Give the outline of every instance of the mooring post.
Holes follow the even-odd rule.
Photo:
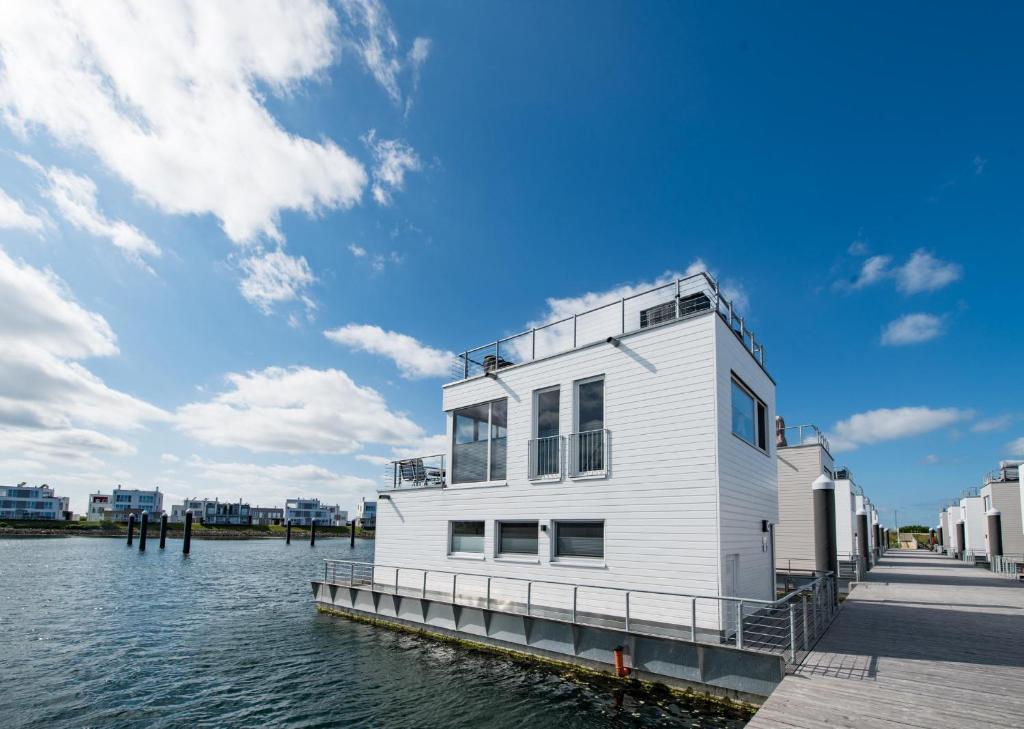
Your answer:
[[[145,551],[146,545],[149,518],[148,511],[143,511],[141,515],[140,535],[139,544],[139,552]]]
[[[957,552],[956,554],[957,558],[962,558],[966,550],[966,545],[965,522],[959,519],[956,525],[957,533]]]
[[[354,548],[355,542],[356,520],[354,519],[349,523],[350,529],[350,548]]]
[[[132,547],[134,535],[135,515],[131,513],[128,518],[128,524],[127,545]]]
[[[834,577],[838,577],[838,560],[835,509],[835,484],[824,472],[812,484],[812,491],[815,537],[815,568],[820,573],[831,572]]]
[[[858,553],[858,564],[860,568],[861,574],[858,579],[865,575],[870,568],[870,561],[868,549],[868,519],[867,512],[862,508],[857,511],[857,521]]]
[[[183,540],[183,554],[190,554],[191,535],[193,520],[193,515],[192,510],[186,510],[185,517]]]
[[[164,549],[165,547],[167,530],[168,518],[167,514],[165,513],[161,515],[160,523],[160,527],[159,548]]]
[[[990,558],[1001,557],[1003,554],[1003,548],[1001,526],[1001,512],[993,507],[986,512],[988,532],[988,546]]]
[[[286,545],[290,545],[291,539],[292,524],[292,520],[288,519],[286,523]]]
[[[315,519],[311,519],[310,530],[310,547],[315,546],[316,534],[316,526],[317,520]]]

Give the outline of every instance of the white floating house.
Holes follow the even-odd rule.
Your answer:
[[[961,532],[965,530],[960,527],[964,523],[961,514],[959,500],[955,500],[945,507],[946,523],[948,528],[948,532],[946,542],[947,546],[946,553],[952,556],[958,555],[962,551],[961,538]]]
[[[778,487],[774,437],[775,383],[764,368],[764,351],[738,319],[720,315],[715,284],[702,274],[585,314],[462,354],[457,380],[442,388],[448,440],[445,474],[432,482],[425,466],[396,464],[396,481],[379,501],[375,563],[392,567],[654,592],[774,599],[771,527],[777,520]],[[701,628],[721,630],[731,617],[707,603],[697,616]],[[632,606],[637,619],[658,620],[663,606],[655,598]]]
[[[1020,461],[1002,461],[997,469],[986,476],[980,493],[986,518],[985,525],[985,550],[991,559],[994,543],[1001,545],[1001,554],[1007,556],[1024,556],[1024,521],[1022,515],[1023,508],[1019,476]],[[990,534],[993,524],[997,524],[1000,532],[998,540],[991,539]],[[989,516],[999,516],[994,522]]]
[[[795,573],[816,571],[822,568],[818,554],[821,540],[827,536],[824,531],[828,525],[819,524],[813,494],[815,482],[824,475],[830,483],[835,472],[828,440],[815,425],[785,426],[781,418],[777,418],[776,436],[779,489],[779,521],[775,528],[775,544],[776,568],[780,571]],[[844,496],[843,507],[847,507],[851,501]],[[841,504],[837,500],[836,509]]]
[[[857,559],[858,549],[856,538],[857,531],[856,514],[858,507],[857,496],[863,497],[863,491],[855,484],[850,468],[840,467],[835,470],[836,529],[838,557],[841,562],[853,562]]]
[[[977,488],[966,489],[960,499],[960,518],[964,524],[965,543],[962,550],[972,557],[982,557],[987,554],[985,541],[986,521],[984,504]]]

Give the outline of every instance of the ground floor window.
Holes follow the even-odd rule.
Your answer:
[[[555,540],[555,557],[604,558],[604,521],[568,521],[554,523]]]
[[[523,522],[498,522],[498,555],[506,554],[517,555],[538,555],[538,521],[525,521]]]
[[[484,541],[485,527],[483,521],[452,521],[450,532],[450,553],[482,554],[484,550]]]

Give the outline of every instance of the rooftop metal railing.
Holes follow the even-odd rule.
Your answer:
[[[458,354],[453,364],[453,377],[457,381],[497,371],[505,367],[532,361],[618,336],[650,328],[709,310],[717,312],[761,367],[765,368],[765,348],[734,309],[734,304],[722,295],[717,281],[706,273],[697,273],[571,316],[566,317]]]
[[[744,598],[651,591],[381,565],[372,563],[324,559],[323,584],[364,588],[378,592],[548,619],[553,621],[623,630],[636,634],[719,645],[781,655],[792,662],[812,647],[835,615],[837,603],[836,583],[831,573],[815,578],[774,601]]]
[[[446,457],[443,453],[434,455],[403,459],[390,462],[388,466],[388,476],[391,481],[391,489],[438,488],[444,488],[446,481]]]
[[[817,444],[822,446],[826,451],[830,452],[830,444],[827,438],[824,434],[816,425],[810,424],[805,425],[787,426],[781,430],[785,440],[785,445],[780,444],[780,447],[788,447]]]

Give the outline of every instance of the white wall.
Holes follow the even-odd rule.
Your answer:
[[[949,546],[951,552],[959,552],[960,550],[957,522],[961,519],[961,514],[959,505],[946,507],[946,519],[949,530]]]
[[[983,500],[979,497],[963,497],[960,502],[961,516],[965,522],[965,529],[966,549],[971,550],[984,554],[986,550],[984,536],[986,527],[984,513]]]
[[[854,534],[856,529],[855,522],[856,503],[851,481],[846,479],[835,479],[837,548],[838,558],[842,560],[852,560],[857,551]],[[843,509],[844,503],[848,507]]]
[[[991,496],[993,508],[1001,512],[1002,542],[1004,555],[1024,555],[1024,528],[1022,528],[1022,517],[1020,505],[1020,482],[993,482],[986,485],[981,491],[982,503],[985,496]],[[986,515],[985,520],[985,533],[988,534],[988,520]],[[986,550],[989,544],[986,540]]]
[[[719,595],[721,577],[717,488],[718,438],[716,412],[716,326],[721,320],[711,313],[622,337],[619,348],[603,342],[524,365],[500,370],[496,379],[481,377],[444,386],[443,407],[448,413],[448,436],[451,443],[453,409],[501,398],[508,398],[507,480],[497,485],[454,485],[441,489],[385,491],[392,498],[378,500],[376,563],[382,565],[643,590],[710,595]],[[533,435],[533,392],[543,387],[560,386],[560,432],[564,437],[574,430],[574,381],[598,375],[605,377],[605,426],[610,432],[609,474],[602,479],[532,482],[528,480],[528,441]],[[727,510],[729,549],[739,550],[752,568],[769,557],[760,551],[760,518],[776,519],[774,509],[763,505],[772,499],[776,477],[773,457],[759,455],[742,496],[752,504]],[[605,524],[605,557],[600,563],[553,559],[551,522],[558,519],[602,519]],[[539,556],[528,561],[499,559],[494,552],[497,520],[537,520],[550,528],[539,535]],[[448,556],[449,520],[484,520],[486,549],[480,560]],[[768,424],[774,419],[774,394],[757,373],[744,371],[769,407]],[[770,569],[760,581],[746,577],[741,559],[741,588],[759,596],[769,589]],[[736,494],[736,474],[747,460],[729,451],[729,494]],[[681,610],[686,606],[644,606],[634,600],[631,611]],[[718,620],[717,611],[703,608],[698,623],[710,625]],[[736,529],[737,512],[750,509],[741,529]],[[723,366],[744,368],[725,345],[731,363]],[[753,540],[740,534],[743,529],[755,535]],[[756,514],[756,524],[745,524]]]
[[[824,467],[832,468],[832,458],[822,446],[816,444],[796,445],[777,450],[779,490],[779,522],[776,528],[776,564],[779,569],[789,569],[812,570],[816,568],[815,549],[816,551],[812,484],[823,472]]]

